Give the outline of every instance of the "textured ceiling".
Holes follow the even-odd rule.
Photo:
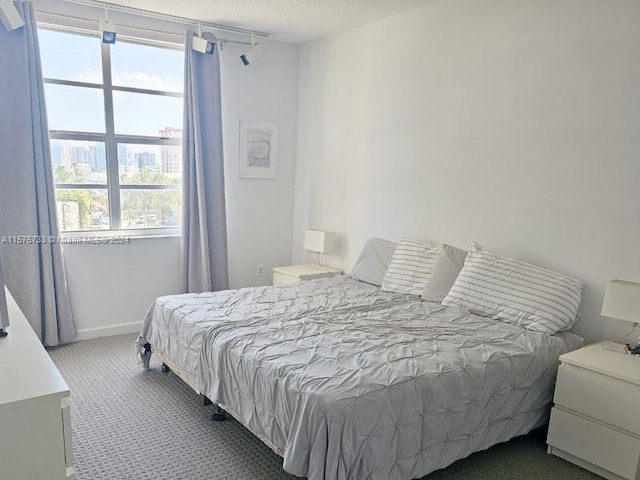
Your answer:
[[[109,3],[214,23],[243,28],[269,33],[271,39],[293,43],[302,43],[368,23],[435,1],[433,0],[173,0],[108,0]]]

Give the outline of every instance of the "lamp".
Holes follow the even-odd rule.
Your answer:
[[[7,336],[7,332],[5,330],[9,325],[9,321],[7,305],[4,282],[2,275],[2,267],[0,262],[0,337],[4,337]]]
[[[24,22],[19,12],[15,6],[12,0],[0,0],[0,20],[4,26],[8,31],[12,31],[24,26]]]
[[[258,58],[261,54],[262,50],[262,44],[255,42],[255,37],[256,36],[252,35],[251,40],[251,45],[249,49],[243,54],[239,57],[244,65],[247,66],[254,64]]]
[[[308,251],[315,252],[317,255],[317,263],[320,264],[320,254],[327,253],[332,247],[334,233],[315,229],[310,229],[305,231],[304,248]]]
[[[633,332],[637,326],[640,319],[640,283],[616,279],[608,282],[606,289],[601,312],[602,316],[625,321],[633,323],[634,327]],[[640,354],[640,345],[633,348],[627,345],[626,350],[630,353]]]

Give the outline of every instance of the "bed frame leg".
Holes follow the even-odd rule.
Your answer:
[[[162,372],[167,373],[171,371],[170,367],[164,363],[162,363],[161,368]]]
[[[202,406],[205,406],[212,405],[213,402],[206,396],[202,394],[200,394],[200,395]]]
[[[144,370],[148,371],[150,368],[150,361],[152,352],[151,350],[151,346],[149,343],[145,343],[143,347],[143,351],[141,353],[141,358],[143,365]]]
[[[214,412],[211,418],[215,421],[222,421],[226,420],[226,412],[219,407],[219,405],[215,405],[214,408]]]

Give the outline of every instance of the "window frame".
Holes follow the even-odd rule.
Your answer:
[[[111,53],[111,44],[100,43],[100,50],[102,73],[102,84],[72,80],[68,80],[44,77],[42,81],[46,84],[97,89],[103,92],[105,133],[64,130],[49,130],[49,140],[104,142],[105,147],[107,184],[83,183],[54,183],[56,190],[76,189],[91,190],[107,190],[110,224],[108,229],[99,229],[67,230],[60,232],[74,236],[89,235],[99,237],[119,236],[134,237],[146,237],[179,236],[181,231],[181,226],[162,226],[142,228],[122,228],[121,192],[128,190],[144,190],[181,191],[181,184],[170,185],[150,184],[121,184],[118,160],[118,145],[122,143],[159,146],[182,146],[182,137],[172,137],[168,138],[126,134],[117,134],[115,130],[113,92],[126,92],[176,98],[184,98],[184,93],[124,86],[114,86],[112,82]],[[94,36],[57,28],[47,25],[39,25],[38,28],[66,34],[95,37]],[[166,45],[154,45],[150,43],[130,41],[125,42],[174,50],[180,50]]]

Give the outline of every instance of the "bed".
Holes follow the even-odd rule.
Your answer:
[[[567,331],[551,335],[471,313],[466,309],[423,300],[419,295],[387,292],[347,275],[283,286],[249,288],[219,292],[158,297],[147,313],[138,343],[143,350],[145,345],[195,390],[223,408],[283,458],[283,469],[295,475],[312,479],[415,479],[492,445],[525,433],[547,422],[559,354],[581,347],[583,339]]]
[[[290,286],[273,287],[268,286],[194,294],[172,295],[158,298],[150,307],[144,320],[138,344],[141,347],[148,343],[154,354],[166,360],[167,365],[197,391],[197,376],[204,332],[223,324],[236,324],[264,318],[278,317],[285,321],[305,313],[341,312],[361,305],[374,307],[383,298],[378,295],[379,288],[362,282],[350,282],[346,276],[340,276],[333,279],[322,279],[312,282],[303,282]]]

